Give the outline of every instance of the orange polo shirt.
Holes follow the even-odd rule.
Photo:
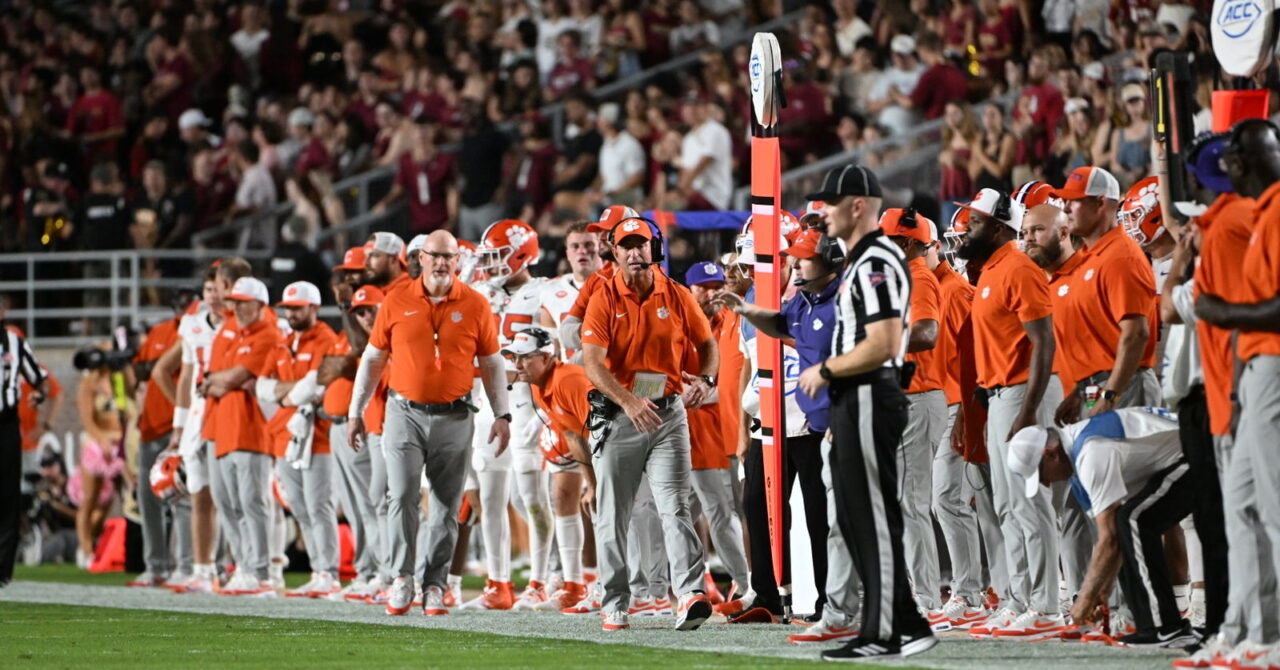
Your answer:
[[[1254,227],[1243,263],[1244,280],[1241,295],[1244,303],[1258,303],[1272,299],[1280,294],[1280,182],[1269,187],[1258,199],[1254,212]],[[1280,356],[1280,333],[1242,330],[1237,339],[1238,358],[1246,362],[1256,356]]]
[[[652,271],[653,287],[648,297],[642,301],[625,283],[621,273],[602,286],[590,300],[581,331],[583,343],[606,348],[605,365],[624,388],[632,389],[638,372],[658,373],[666,377],[664,395],[679,393],[683,387],[681,374],[686,342],[690,340],[696,345],[712,338],[709,323],[689,291],[657,271]]]
[[[544,386],[530,385],[531,395],[544,420],[548,422],[547,429],[554,434],[554,440],[539,440],[545,461],[555,464],[568,464],[575,459],[564,435],[573,434],[586,439],[588,435],[586,424],[590,408],[586,395],[594,388],[580,366],[556,361]]]
[[[370,343],[378,349],[389,352],[389,387],[410,400],[419,403],[449,403],[470,394],[474,379],[473,358],[496,354],[499,348],[496,329],[489,304],[483,296],[456,279],[446,296],[437,304],[430,300],[421,281],[413,282],[403,289],[387,294],[372,329]]]
[[[354,380],[339,376],[327,385],[323,402],[323,411],[330,416],[337,417],[347,416],[350,406],[354,385]],[[351,345],[345,334],[338,334],[333,344],[326,356],[348,356],[351,352]]]
[[[149,442],[159,439],[171,431],[174,405],[163,393],[153,379],[148,384],[144,395],[142,413],[139,419],[139,436],[142,441]],[[181,316],[156,324],[148,333],[134,360],[135,363],[154,362],[178,343],[178,326]]]
[[[1194,275],[1194,291],[1196,299],[1202,294],[1216,295],[1229,302],[1245,302],[1243,261],[1249,249],[1254,220],[1255,200],[1230,193],[1220,195],[1197,220],[1204,233]],[[1209,414],[1211,434],[1228,436],[1231,424],[1234,360],[1231,340],[1232,330],[1215,326],[1198,319],[1196,326],[1205,385],[1206,401]]]
[[[325,322],[317,322],[315,326],[303,332],[294,332],[278,344],[264,367],[263,376],[273,377],[282,382],[296,382],[318,368],[323,358],[333,347],[338,336]],[[297,411],[297,407],[286,407],[280,406],[268,422],[267,429],[275,457],[282,458],[292,437],[286,425]],[[316,418],[312,454],[330,454],[329,430],[330,421]]]
[[[1058,346],[1071,348],[1074,356],[1078,354],[1070,366],[1073,387],[1084,378],[1113,369],[1120,337],[1120,322],[1125,316],[1140,315],[1148,319],[1150,336],[1139,363],[1140,367],[1153,367],[1155,360],[1155,348],[1159,334],[1155,282],[1151,264],[1136,241],[1126,234],[1122,226],[1117,225],[1101,237],[1095,245],[1078,252],[1084,254],[1080,265],[1071,276],[1068,296],[1063,306],[1072,326],[1066,331],[1067,339],[1058,342]]]
[[[941,304],[941,317],[938,340],[932,353],[942,377],[942,387],[946,395],[948,405],[960,403],[964,397],[961,390],[960,350],[959,343],[962,331],[969,322],[974,292],[974,287],[944,260],[932,272],[939,285]]]
[[[724,436],[720,411],[718,404],[703,405],[695,409],[686,409],[691,448],[690,452],[692,469],[696,470],[713,469],[724,469],[729,467],[729,455],[722,443]],[[699,375],[701,368],[701,362],[695,345],[690,341],[686,341],[685,354],[683,358],[684,370],[692,375]]]
[[[717,377],[719,396],[718,404],[723,445],[726,457],[736,456],[742,421],[741,397],[744,390],[740,385],[742,372],[746,362],[746,357],[739,345],[741,334],[741,316],[726,309],[721,309],[711,320],[712,333],[716,337],[719,356],[719,369]]]
[[[1080,346],[1072,346],[1065,344],[1071,340],[1071,330],[1076,327],[1067,303],[1070,298],[1071,280],[1076,270],[1084,262],[1084,253],[1077,251],[1056,271],[1049,276],[1050,295],[1054,316],[1054,332],[1056,345],[1053,372],[1058,375],[1065,394],[1073,391],[1077,379],[1086,375],[1075,372],[1080,367],[1087,364],[1084,360],[1085,353]]]
[[[910,316],[913,323],[932,320],[938,324],[939,332],[938,340],[942,340],[942,303],[940,283],[923,258],[915,258],[908,263],[912,279],[910,302]],[[917,366],[910,385],[906,391],[909,394],[919,393],[943,389],[945,377],[944,359],[939,355],[936,343],[934,349],[908,354],[906,360],[916,362]]]
[[[985,388],[1022,384],[1028,381],[1032,346],[1023,324],[1041,319],[1051,314],[1047,279],[1043,271],[1010,241],[994,252],[983,267],[975,293],[972,311],[977,377],[979,385]]]
[[[584,319],[590,299],[600,287],[606,285],[616,273],[616,267],[613,263],[605,262],[600,270],[588,277],[580,289],[577,298],[567,315],[579,319]]]
[[[217,457],[222,457],[234,451],[247,451],[271,455],[272,449],[266,434],[266,421],[252,392],[236,388],[219,398],[208,398],[202,437],[214,440]],[[280,338],[280,334],[273,319],[262,318],[245,328],[240,328],[234,317],[227,319],[212,345],[209,374],[242,366],[256,376],[261,373]]]

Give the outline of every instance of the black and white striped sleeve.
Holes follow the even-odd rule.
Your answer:
[[[23,338],[16,338],[18,343],[17,350],[17,362],[20,373],[32,388],[39,388],[44,381],[47,375],[36,359],[27,341]]]
[[[900,262],[877,255],[867,255],[852,268],[850,279],[862,301],[861,321],[863,325],[891,318],[904,318],[909,304],[909,278],[903,275]]]

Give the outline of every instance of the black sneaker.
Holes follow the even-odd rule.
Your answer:
[[[1122,645],[1137,648],[1152,648],[1185,649],[1199,643],[1200,640],[1187,622],[1181,621],[1175,624],[1158,629],[1151,629],[1143,630],[1118,638],[1117,642]]]
[[[900,644],[900,655],[904,658],[928,651],[934,647],[938,642],[938,638],[930,631],[926,631],[922,633],[913,635],[902,634]]]
[[[859,638],[840,647],[822,652],[821,657],[824,661],[847,662],[852,662],[868,660],[900,659],[902,655],[900,646],[889,642],[863,639]]]

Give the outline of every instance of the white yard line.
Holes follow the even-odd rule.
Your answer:
[[[425,618],[416,609],[404,617],[387,616],[379,607],[303,599],[262,599],[204,595],[176,595],[163,590],[16,581],[0,590],[0,601],[72,605],[275,618],[292,618],[478,632],[500,635],[632,645],[715,653],[734,653],[768,657],[816,659],[821,647],[797,647],[785,644],[785,635],[800,629],[786,625],[706,625],[698,631],[681,633],[671,629],[671,617],[632,618],[632,630],[616,633],[603,633],[596,615],[572,617],[546,613],[501,613],[456,611],[445,617]],[[1166,669],[1178,653],[1143,651],[1058,642],[1033,643],[974,641],[959,633],[943,633],[943,642],[929,652],[901,663],[905,666],[963,670],[1034,667],[1038,670],[1073,669],[1086,666],[1091,670]]]

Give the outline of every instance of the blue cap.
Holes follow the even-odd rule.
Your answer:
[[[1222,158],[1229,133],[1202,133],[1192,143],[1186,162],[1186,167],[1203,187],[1218,193],[1234,193],[1234,187],[1226,173]]]
[[[725,276],[722,269],[717,263],[711,262],[699,262],[690,267],[686,273],[685,278],[685,282],[687,286],[715,282],[725,282]]]

